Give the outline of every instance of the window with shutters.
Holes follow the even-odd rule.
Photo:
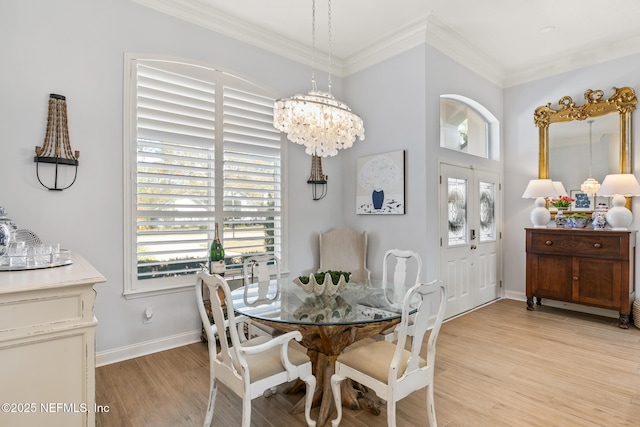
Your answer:
[[[281,134],[272,126],[272,113],[275,96],[259,85],[213,68],[185,61],[127,54],[125,58],[125,278],[125,296],[193,286],[193,274],[206,264],[208,249],[218,222],[226,257],[227,273],[230,277],[241,274],[243,257],[258,254],[274,254],[284,260],[283,163],[283,147]]]

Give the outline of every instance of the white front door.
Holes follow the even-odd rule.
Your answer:
[[[440,260],[441,276],[448,288],[447,318],[460,314],[500,297],[501,288],[500,237],[499,224],[500,177],[498,173],[441,163],[440,168],[440,233],[441,241]]]

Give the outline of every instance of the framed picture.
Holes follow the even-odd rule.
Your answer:
[[[570,196],[575,200],[571,204],[570,211],[594,211],[595,207],[595,196],[590,197],[585,193],[580,190],[570,190]]]
[[[356,187],[356,214],[405,214],[405,150],[400,150],[381,154],[362,157],[357,160]]]

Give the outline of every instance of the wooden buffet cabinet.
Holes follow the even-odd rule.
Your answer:
[[[550,228],[526,228],[526,293],[528,310],[534,310],[533,298],[540,306],[542,298],[615,310],[619,311],[619,328],[628,329],[631,308],[635,297],[634,268],[636,231],[626,231]]]
[[[97,322],[93,312],[95,297],[94,285],[105,281],[104,277],[79,255],[72,255],[73,264],[58,267],[19,271],[0,271],[0,402],[2,406],[0,417],[0,426],[94,426],[97,408],[95,400],[95,327]]]

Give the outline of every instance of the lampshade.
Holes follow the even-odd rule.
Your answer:
[[[547,208],[545,206],[546,204],[545,197],[556,197],[560,194],[550,179],[533,179],[535,180],[530,180],[522,196],[524,198],[535,198],[535,206],[530,215],[531,223],[537,228],[542,228],[546,227],[551,217]]]
[[[568,194],[561,181],[553,181],[553,184],[555,189],[558,194],[558,196],[568,196]]]
[[[597,194],[603,196],[611,197],[617,194],[624,196],[636,196],[640,195],[640,185],[634,174],[608,174],[605,178]]]
[[[320,91],[316,88],[315,73],[315,62],[312,71],[312,88],[307,95],[297,94],[289,98],[280,99],[275,102],[273,113],[273,124],[275,128],[286,133],[289,140],[306,147],[305,152],[310,155],[323,157],[336,155],[339,149],[351,148],[356,138],[364,140],[364,128],[362,119],[357,115],[345,104],[335,99],[331,94],[331,0],[328,3],[329,14],[328,18],[329,62],[328,93]],[[315,61],[315,0],[312,0],[312,62]]]
[[[559,194],[551,179],[534,179],[530,180],[522,196],[522,198],[554,197],[559,195]]]
[[[625,196],[629,197],[640,195],[640,186],[634,174],[608,174],[605,178],[597,194],[603,196],[613,196],[612,203],[613,207],[608,210],[605,216],[607,221],[613,230],[627,230],[628,226],[632,223],[633,216],[630,210],[625,207],[626,201]]]

